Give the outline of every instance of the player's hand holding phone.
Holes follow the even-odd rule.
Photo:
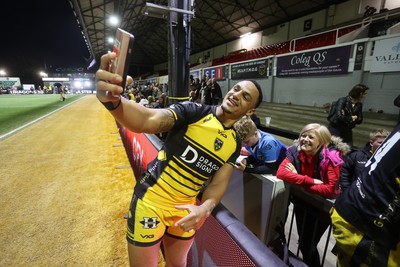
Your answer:
[[[128,73],[134,38],[133,35],[119,28],[117,29],[116,38],[114,44],[113,52],[106,54],[101,57],[100,68],[96,73],[96,77],[97,97],[108,110],[115,110],[121,103],[120,93],[121,95],[125,87]]]

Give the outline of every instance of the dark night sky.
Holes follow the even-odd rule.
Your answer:
[[[38,73],[40,70],[49,72],[53,69],[61,67],[82,67],[86,68],[88,64],[89,53],[68,0],[27,0],[23,1],[15,0],[3,0],[0,5],[1,9],[0,18],[0,69],[4,69],[9,77],[21,77],[21,83],[36,83],[42,79]]]

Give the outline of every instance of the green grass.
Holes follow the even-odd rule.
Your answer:
[[[0,136],[9,132],[47,114],[68,104],[75,100],[84,96],[85,95],[68,95],[66,101],[60,101],[60,96],[51,94],[52,95],[0,95]]]

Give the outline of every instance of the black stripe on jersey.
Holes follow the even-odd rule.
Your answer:
[[[191,183],[201,187],[204,183],[206,181],[209,179],[203,179],[205,178],[201,179],[201,178],[199,179],[203,181],[203,183],[200,184],[196,182],[188,177],[183,175],[179,170],[175,168],[170,165],[168,167],[176,172],[180,174],[180,176],[186,180],[191,182]],[[178,182],[175,178],[170,175],[174,180]],[[178,163],[176,164],[179,165],[184,166]],[[186,166],[185,169],[187,169]],[[189,186],[188,188],[190,188]]]
[[[193,197],[193,195],[189,195],[179,190],[173,186],[166,180],[161,177],[160,179],[161,179],[167,184],[174,190],[184,195],[189,197]],[[170,177],[178,183],[191,190],[196,193],[199,192],[197,191],[192,188],[188,187],[185,185],[174,179],[169,173],[165,172],[164,173]]]
[[[182,169],[188,173],[189,173],[195,178],[204,182],[206,182],[208,179],[208,177],[202,175],[197,172],[196,172],[191,168],[189,167],[178,158],[179,157],[174,156],[172,159],[173,162],[181,169]],[[173,168],[175,170],[180,173],[181,172]],[[169,167],[171,167],[169,163],[168,166]],[[191,182],[191,179],[187,179],[190,180]]]

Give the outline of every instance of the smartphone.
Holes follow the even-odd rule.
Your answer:
[[[110,72],[115,73],[121,75],[123,79],[120,85],[124,88],[126,87],[127,74],[129,69],[130,61],[132,54],[134,39],[134,35],[120,28],[117,28],[115,39],[113,47],[113,52],[115,52],[117,56],[116,59],[111,62]]]

